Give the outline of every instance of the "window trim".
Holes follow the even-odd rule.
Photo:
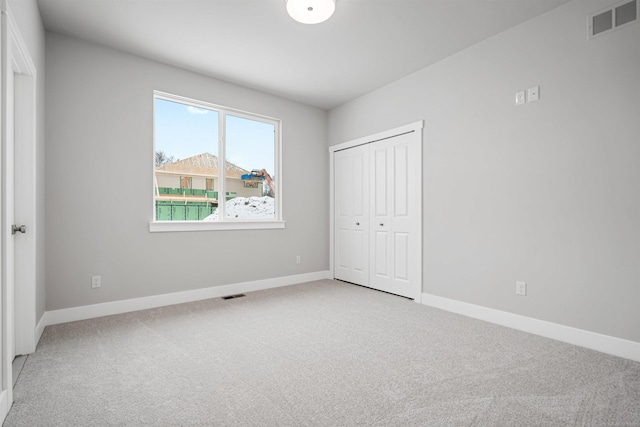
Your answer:
[[[282,120],[267,116],[248,112],[182,96],[160,91],[154,90],[152,99],[153,103],[152,146],[152,197],[151,210],[152,218],[149,224],[149,232],[198,231],[229,230],[271,229],[281,229],[285,228],[282,209],[282,184],[283,180],[282,149]],[[225,119],[227,115],[258,121],[274,125],[275,132],[274,139],[274,153],[275,169],[273,173],[276,178],[275,218],[271,219],[250,220],[244,219],[225,219],[224,204],[218,208],[221,214],[218,221],[157,221],[155,215],[155,197],[156,177],[154,160],[155,156],[156,130],[156,113],[155,109],[156,99],[179,103],[214,111],[218,113],[218,159],[225,159],[226,137]],[[219,171],[218,181],[223,185],[218,191],[223,191],[226,184],[226,168],[223,161],[223,167]]]
[[[235,220],[231,221],[153,221],[149,223],[149,232],[176,232],[199,231],[232,230],[246,230],[269,229],[284,229],[287,221],[279,220],[266,220],[262,221],[246,220]]]

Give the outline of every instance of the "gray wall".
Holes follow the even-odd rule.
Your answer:
[[[51,310],[318,271],[328,270],[328,154],[326,148],[326,112],[321,110],[61,35],[47,33],[46,53],[47,64],[46,99],[47,115],[46,200],[48,233],[46,246],[47,310]],[[148,224],[152,217],[152,90],[163,91],[282,119],[283,143],[283,210],[286,228],[279,230],[149,233]],[[90,287],[92,275],[102,275],[102,288],[94,291]],[[302,264],[295,265],[296,254],[302,255]],[[119,182],[114,186],[114,174]]]
[[[28,49],[37,71],[36,82],[36,113],[37,117],[36,156],[36,207],[37,211],[36,216],[37,223],[35,227],[37,231],[36,238],[36,323],[40,320],[45,311],[45,191],[45,178],[44,174],[45,162],[45,139],[44,135],[45,125],[45,32],[41,20],[36,0],[21,0],[15,1],[9,0],[9,6],[13,14],[20,32]]]
[[[331,145],[424,119],[424,274],[423,289],[426,293],[640,342],[640,111],[640,23],[587,42],[587,15],[609,5],[610,1],[576,0],[383,88],[329,111],[329,141]],[[516,107],[514,101],[515,92],[540,84],[541,101]],[[527,281],[528,296],[515,296],[515,281]]]

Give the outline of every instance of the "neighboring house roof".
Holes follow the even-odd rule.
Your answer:
[[[204,174],[209,175],[218,176],[218,157],[209,153],[205,153],[194,156],[161,166],[155,169],[159,171],[189,173]],[[248,174],[248,171],[230,162],[226,162],[226,177],[232,177],[239,178],[244,174]]]

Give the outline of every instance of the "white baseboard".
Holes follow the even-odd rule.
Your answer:
[[[329,270],[310,273],[267,279],[193,290],[111,302],[90,305],[49,311],[45,312],[37,328],[58,324],[142,310],[219,297],[274,288],[330,278]]]
[[[640,343],[597,333],[532,318],[459,301],[423,293],[421,299],[422,304],[466,316],[519,330],[609,354],[633,360],[640,361]]]

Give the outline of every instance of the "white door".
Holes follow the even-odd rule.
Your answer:
[[[369,285],[369,190],[368,186],[369,172],[369,149],[367,145],[334,152],[334,185],[335,215],[334,240],[335,244],[334,253],[334,278],[365,286]]]
[[[2,361],[0,399],[0,420],[5,416],[12,403],[12,360],[16,354],[27,354],[35,351],[36,335],[35,317],[36,299],[35,295],[36,249],[34,228],[36,203],[35,195],[36,171],[36,104],[36,70],[24,42],[7,6],[6,2],[2,2],[0,41],[2,62],[0,69],[1,84],[0,97],[1,136],[0,173],[0,242],[1,276],[2,290],[0,294],[0,325]],[[25,235],[16,221],[23,221],[31,227]],[[12,235],[12,227],[18,225],[18,231]]]
[[[4,404],[11,405],[12,399],[12,374],[11,370],[12,362],[15,357],[14,336],[14,304],[15,256],[15,250],[14,239],[11,230],[14,223],[14,112],[13,104],[14,92],[13,71],[9,68],[2,70],[6,77],[4,88],[2,107],[4,114],[2,125],[2,148],[1,152],[2,166],[1,186],[2,192],[1,204],[2,208],[2,219],[1,223],[2,231],[2,279],[3,288],[2,315],[2,345],[3,349],[2,374],[2,388]]]
[[[419,135],[414,132],[379,141],[371,144],[370,179],[372,186],[371,206],[370,257],[372,261],[371,266],[370,287],[417,300],[421,291],[421,178],[421,141]]]

